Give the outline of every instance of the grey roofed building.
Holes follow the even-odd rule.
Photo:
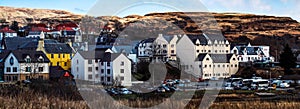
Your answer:
[[[135,52],[134,49],[134,47],[129,45],[115,45],[117,46],[113,46],[112,49],[115,53],[123,53],[130,54]]]
[[[70,54],[73,53],[73,49],[71,48],[69,44],[61,43],[46,43],[48,44],[44,44],[45,51],[48,53],[66,53]]]
[[[236,46],[236,47],[238,50],[238,55],[244,55],[245,53],[244,52],[248,53],[246,54],[249,55],[264,55],[264,54],[261,48],[257,47],[253,47],[241,46]]]
[[[234,54],[209,54],[212,59],[214,63],[229,63],[230,59],[233,55]]]
[[[230,59],[233,55],[234,54],[214,54],[200,53],[196,59],[196,61],[203,61],[205,56],[208,55],[212,58],[214,64],[215,63],[229,63]]]
[[[50,61],[47,57],[42,51],[28,50],[16,50],[12,51],[12,52],[16,58],[17,58],[18,62],[25,62],[25,59],[28,55],[31,59],[31,62],[39,62],[39,57],[41,57],[45,60],[42,61],[45,63],[49,63]]]
[[[206,34],[201,34],[203,35],[210,40],[213,41],[217,40],[218,41],[225,41],[226,40],[222,33],[204,33]]]
[[[101,62],[109,62],[117,58],[121,53],[113,53],[105,52],[105,50],[99,50],[95,51],[79,51],[78,53],[85,59],[95,59],[99,60],[99,58]]]
[[[26,49],[37,49],[38,45],[37,44],[39,39],[37,38],[33,38],[17,37],[8,37],[6,38],[5,39],[6,49],[8,50],[12,50],[23,49],[21,48]],[[37,45],[34,45],[35,44]]]

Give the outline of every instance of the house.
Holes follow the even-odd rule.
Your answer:
[[[13,30],[12,31],[9,27],[5,27],[1,29],[0,30],[0,39],[3,39],[3,37],[17,37],[17,32]]]
[[[231,51],[231,53],[233,53],[237,55],[239,62],[253,62],[257,61],[264,62],[274,62],[274,58],[270,56],[269,52],[270,48],[269,46],[253,46],[249,43],[248,45],[242,45],[234,46]]]
[[[31,29],[26,37],[29,38],[45,38],[47,34],[48,35],[50,32],[51,34],[51,31],[45,28],[39,27],[32,27],[32,29]]]
[[[115,46],[111,46],[113,47],[111,48],[114,53],[122,53],[135,63],[137,62],[137,56],[136,52],[134,48],[134,46],[128,45],[113,45]]]
[[[196,77],[202,78],[203,76],[203,68],[199,66],[199,62],[195,60],[200,57],[199,56],[199,55],[208,54],[214,56],[213,54],[225,55],[230,54],[230,45],[228,41],[221,35],[213,34],[208,34],[202,33],[204,34],[192,35],[185,35],[181,36],[177,42],[176,46],[176,50],[177,60],[180,61],[180,64],[182,71],[186,72],[186,73],[194,75]],[[211,74],[215,74],[218,72],[213,71],[209,73]],[[205,64],[205,60],[204,63],[202,62],[204,64]]]
[[[154,40],[153,45],[153,56],[155,60],[169,61],[170,60],[176,60],[176,44],[178,39],[177,35],[171,36],[170,36],[159,34],[159,36]]]
[[[31,79],[31,78],[48,79],[49,77],[49,60],[44,53],[40,51],[28,50],[15,50],[11,52],[10,52],[8,56],[5,58],[4,65],[5,66],[4,71],[4,80],[8,82],[11,81],[17,81]]]
[[[67,22],[69,23],[63,23],[55,26],[55,27],[52,32],[53,37],[56,38],[58,37],[59,38],[61,42],[82,42],[82,37],[81,33],[80,26],[75,23],[71,22]]]
[[[234,74],[238,71],[239,62],[237,59],[236,55],[232,54],[216,54],[200,53],[196,59],[196,62],[200,68],[200,72],[202,72],[200,78],[205,79],[209,79],[214,77],[217,78],[227,78]]]
[[[124,86],[130,86],[132,85],[131,80],[131,62],[124,54],[120,53],[114,53],[110,50],[106,50],[88,51],[80,51],[76,53],[72,59],[72,74],[74,74],[75,79],[85,80],[89,81],[93,81],[97,83],[110,84],[110,85],[118,83]]]
[[[52,66],[54,67],[50,67],[49,79],[53,81],[54,81],[67,85],[75,85],[75,82],[73,78],[74,78],[74,75],[70,72],[61,68],[60,66]]]
[[[131,77],[131,62],[125,55],[121,53],[117,53],[105,52],[105,53],[102,59],[101,58],[98,64],[99,64],[100,82],[101,82],[105,84],[112,84],[126,86],[132,86]]]
[[[50,65],[51,67],[55,66],[59,66],[63,68],[65,70],[70,70],[71,68],[71,59],[73,55],[73,50],[70,44],[65,43],[61,43],[55,40],[49,39],[47,39],[39,38],[36,51],[43,51],[46,55],[50,61]]]
[[[152,52],[153,54],[153,48],[152,50],[154,40],[156,39],[154,38],[148,38],[146,39],[145,39],[141,41],[140,42],[137,46],[137,56],[140,62],[141,61],[150,61],[150,59],[151,59],[153,55]]]

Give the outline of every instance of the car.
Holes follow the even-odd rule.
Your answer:
[[[132,91],[127,89],[128,88],[122,88],[119,90],[120,94],[126,95],[134,93]]]
[[[167,91],[162,87],[158,87],[156,91],[156,92],[163,93]]]
[[[244,86],[239,89],[244,90],[250,90],[252,89],[247,86]]]

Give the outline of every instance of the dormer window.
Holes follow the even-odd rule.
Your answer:
[[[28,55],[25,59],[26,64],[27,63],[31,63],[31,59]]]
[[[14,64],[14,58],[12,56],[9,61],[11,66],[12,65]]]
[[[43,62],[44,60],[42,56],[41,55],[38,59],[38,62]]]

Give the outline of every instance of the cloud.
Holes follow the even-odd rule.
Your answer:
[[[87,12],[87,10],[79,8],[74,8],[75,11],[82,12]]]

